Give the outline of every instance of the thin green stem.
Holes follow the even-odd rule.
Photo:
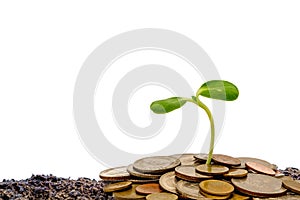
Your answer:
[[[215,133],[214,120],[211,112],[207,106],[199,100],[198,96],[197,99],[197,103],[200,107],[204,109],[210,121],[211,131],[210,147],[208,155],[208,160],[207,158],[206,164],[211,164],[211,163],[213,152],[214,147]]]
[[[211,112],[207,106],[202,102],[200,101],[198,97],[193,97],[193,99],[185,99],[189,102],[195,103],[197,105],[203,109],[204,109],[210,121],[211,131],[210,147],[208,155],[208,160],[207,158],[206,164],[210,165],[211,163],[213,152],[214,147],[215,133],[214,120]]]

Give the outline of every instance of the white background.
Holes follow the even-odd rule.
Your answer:
[[[207,52],[217,67],[222,78],[233,82],[240,88],[240,96],[238,100],[227,104],[226,118],[221,138],[217,144],[215,152],[238,156],[247,156],[263,158],[283,168],[290,166],[300,167],[299,148],[299,130],[300,96],[299,92],[300,40],[300,1],[239,1],[177,1],[173,0],[131,1],[73,1],[1,1],[0,6],[0,158],[0,181],[4,178],[26,178],[33,174],[53,174],[58,176],[75,178],[83,176],[98,179],[98,173],[106,167],[96,161],[85,149],[79,139],[73,117],[73,95],[74,85],[81,66],[89,54],[104,41],[120,33],[140,28],[160,28],[172,30],[183,34],[195,41]],[[203,123],[200,128],[207,130],[209,124]],[[153,99],[160,97],[153,91]],[[199,147],[192,147],[190,151],[197,151]],[[194,146],[199,142],[196,137]],[[195,91],[199,85],[193,85]],[[137,116],[144,113],[136,112]],[[139,100],[134,99],[137,105]]]

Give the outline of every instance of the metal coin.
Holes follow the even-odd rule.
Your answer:
[[[116,192],[113,193],[114,198],[117,200],[128,200],[141,199],[145,199],[145,196],[144,195],[140,195],[136,193],[136,190],[135,190],[138,185],[134,184],[133,184],[131,188],[128,190]]]
[[[124,181],[126,182],[120,182],[108,184],[109,185],[104,186],[103,191],[108,193],[117,191],[126,189],[131,187],[132,183],[133,182],[128,181]]]
[[[300,194],[300,183],[294,180],[283,180],[283,186],[291,191],[295,193]]]
[[[224,177],[231,178],[242,178],[246,176],[247,176],[248,172],[247,170],[243,169],[230,169],[227,173],[223,175]]]
[[[143,184],[136,187],[136,191],[138,194],[147,195],[149,194],[162,192],[162,189],[161,189],[159,184],[157,183],[150,183],[146,184]]]
[[[206,180],[201,182],[200,182],[199,186],[202,191],[208,194],[220,196],[227,196],[234,192],[234,187],[230,184],[224,181],[218,180]]]
[[[241,165],[241,161],[239,159],[231,157],[231,156],[220,154],[214,154],[212,158],[215,163],[231,166],[237,166]]]
[[[269,168],[275,167],[272,164],[264,160],[255,158],[247,157],[238,157],[237,160],[238,158],[241,162],[241,165],[239,166],[233,166],[233,168],[240,168],[245,169],[246,167],[245,163],[248,162],[254,162],[259,163],[266,166],[267,167],[271,167]]]
[[[187,166],[179,166],[175,168],[175,175],[179,178],[188,181],[195,182],[199,182],[205,179],[213,178],[214,177],[202,174],[196,172],[195,166],[191,166],[185,165]]]
[[[245,196],[240,194],[234,193],[233,194],[229,199],[230,200],[248,200],[251,198],[249,196]]]
[[[278,169],[278,166],[275,164],[271,164],[271,167],[269,168],[271,168],[275,171],[279,170]]]
[[[285,193],[286,189],[282,188],[282,182],[281,180],[274,177],[262,174],[258,174],[248,173],[247,177],[243,178],[232,178],[231,180],[232,184],[236,187],[237,190],[244,194],[256,197],[274,197],[279,196]]]
[[[282,173],[278,170],[275,170],[275,176],[276,178],[280,178],[285,176],[286,175]]]
[[[229,170],[229,168],[225,166],[219,165],[213,165],[201,164],[203,165],[199,165],[196,167],[196,171],[200,173],[202,173],[208,175],[221,175],[227,173]]]
[[[171,170],[180,165],[180,160],[176,158],[169,156],[158,156],[154,157],[148,157],[140,159],[134,162],[133,167],[136,171],[138,171],[142,173],[148,173],[152,174],[163,173]]]
[[[177,195],[164,192],[160,193],[154,193],[146,196],[146,200],[178,200],[178,196]]]
[[[200,153],[201,154],[197,154],[193,156],[201,162],[206,162],[208,158],[208,154]]]
[[[292,180],[294,179],[290,176],[277,177],[275,176],[277,178],[283,181],[286,180]]]
[[[125,181],[129,179],[130,178],[130,174],[127,171],[127,167],[123,167],[125,166],[122,167],[112,168],[105,170],[101,172],[100,172],[99,176],[102,180],[109,181]]]
[[[209,199],[213,199],[217,200],[226,199],[230,198],[231,195],[221,196],[213,195],[206,193],[200,189],[200,193],[204,196]]]
[[[176,188],[177,190],[180,194],[182,198],[199,199],[206,199],[200,192],[199,183],[192,183],[187,181],[181,180],[177,182]]]
[[[154,183],[159,181],[159,179],[147,179],[137,178],[135,179],[131,178],[127,180],[133,183],[137,183],[141,184],[148,183]]]
[[[287,194],[287,195],[282,196],[275,198],[277,197],[273,198],[275,197],[271,198],[253,198],[253,200],[300,200],[300,195],[296,195]]]
[[[198,159],[197,160],[194,156],[197,154],[174,154],[176,155],[172,155],[172,157],[179,159],[181,163],[181,165],[197,165],[199,164]]]
[[[160,177],[159,182],[160,186],[165,190],[172,193],[177,194],[176,186],[177,182],[176,175],[175,177],[175,172],[173,171],[171,172],[169,172],[164,174]]]
[[[271,176],[275,176],[275,171],[272,169],[264,165],[254,162],[247,162],[245,163],[248,168],[260,173],[266,174]]]
[[[132,175],[133,176],[141,178],[150,179],[159,179],[161,175],[155,174],[142,173],[137,171],[133,168],[133,164],[132,164],[128,166],[127,169],[128,173]]]

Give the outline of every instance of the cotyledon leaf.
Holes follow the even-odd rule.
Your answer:
[[[239,91],[237,87],[234,84],[227,81],[221,80],[212,80],[203,84],[198,90],[196,94],[198,98],[199,95],[214,99],[229,101],[232,101],[237,99],[239,95]]]
[[[184,98],[180,97],[171,97],[171,98],[155,101],[150,105],[151,110],[155,113],[158,114],[164,114],[170,112],[183,106],[186,102],[186,100]]]

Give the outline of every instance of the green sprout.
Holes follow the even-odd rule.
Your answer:
[[[227,81],[221,80],[212,80],[203,84],[197,91],[196,96],[192,96],[191,98],[179,97],[173,97],[166,99],[155,101],[151,103],[150,107],[153,112],[157,114],[163,114],[168,113],[183,106],[186,102],[190,102],[195,104],[201,108],[204,109],[210,121],[211,134],[210,143],[210,147],[206,164],[210,165],[212,158],[214,146],[215,135],[215,131],[214,120],[211,112],[207,106],[202,102],[200,101],[199,97],[200,95],[205,97],[219,100],[230,101],[236,100],[238,98],[239,94],[238,88],[233,84]]]

